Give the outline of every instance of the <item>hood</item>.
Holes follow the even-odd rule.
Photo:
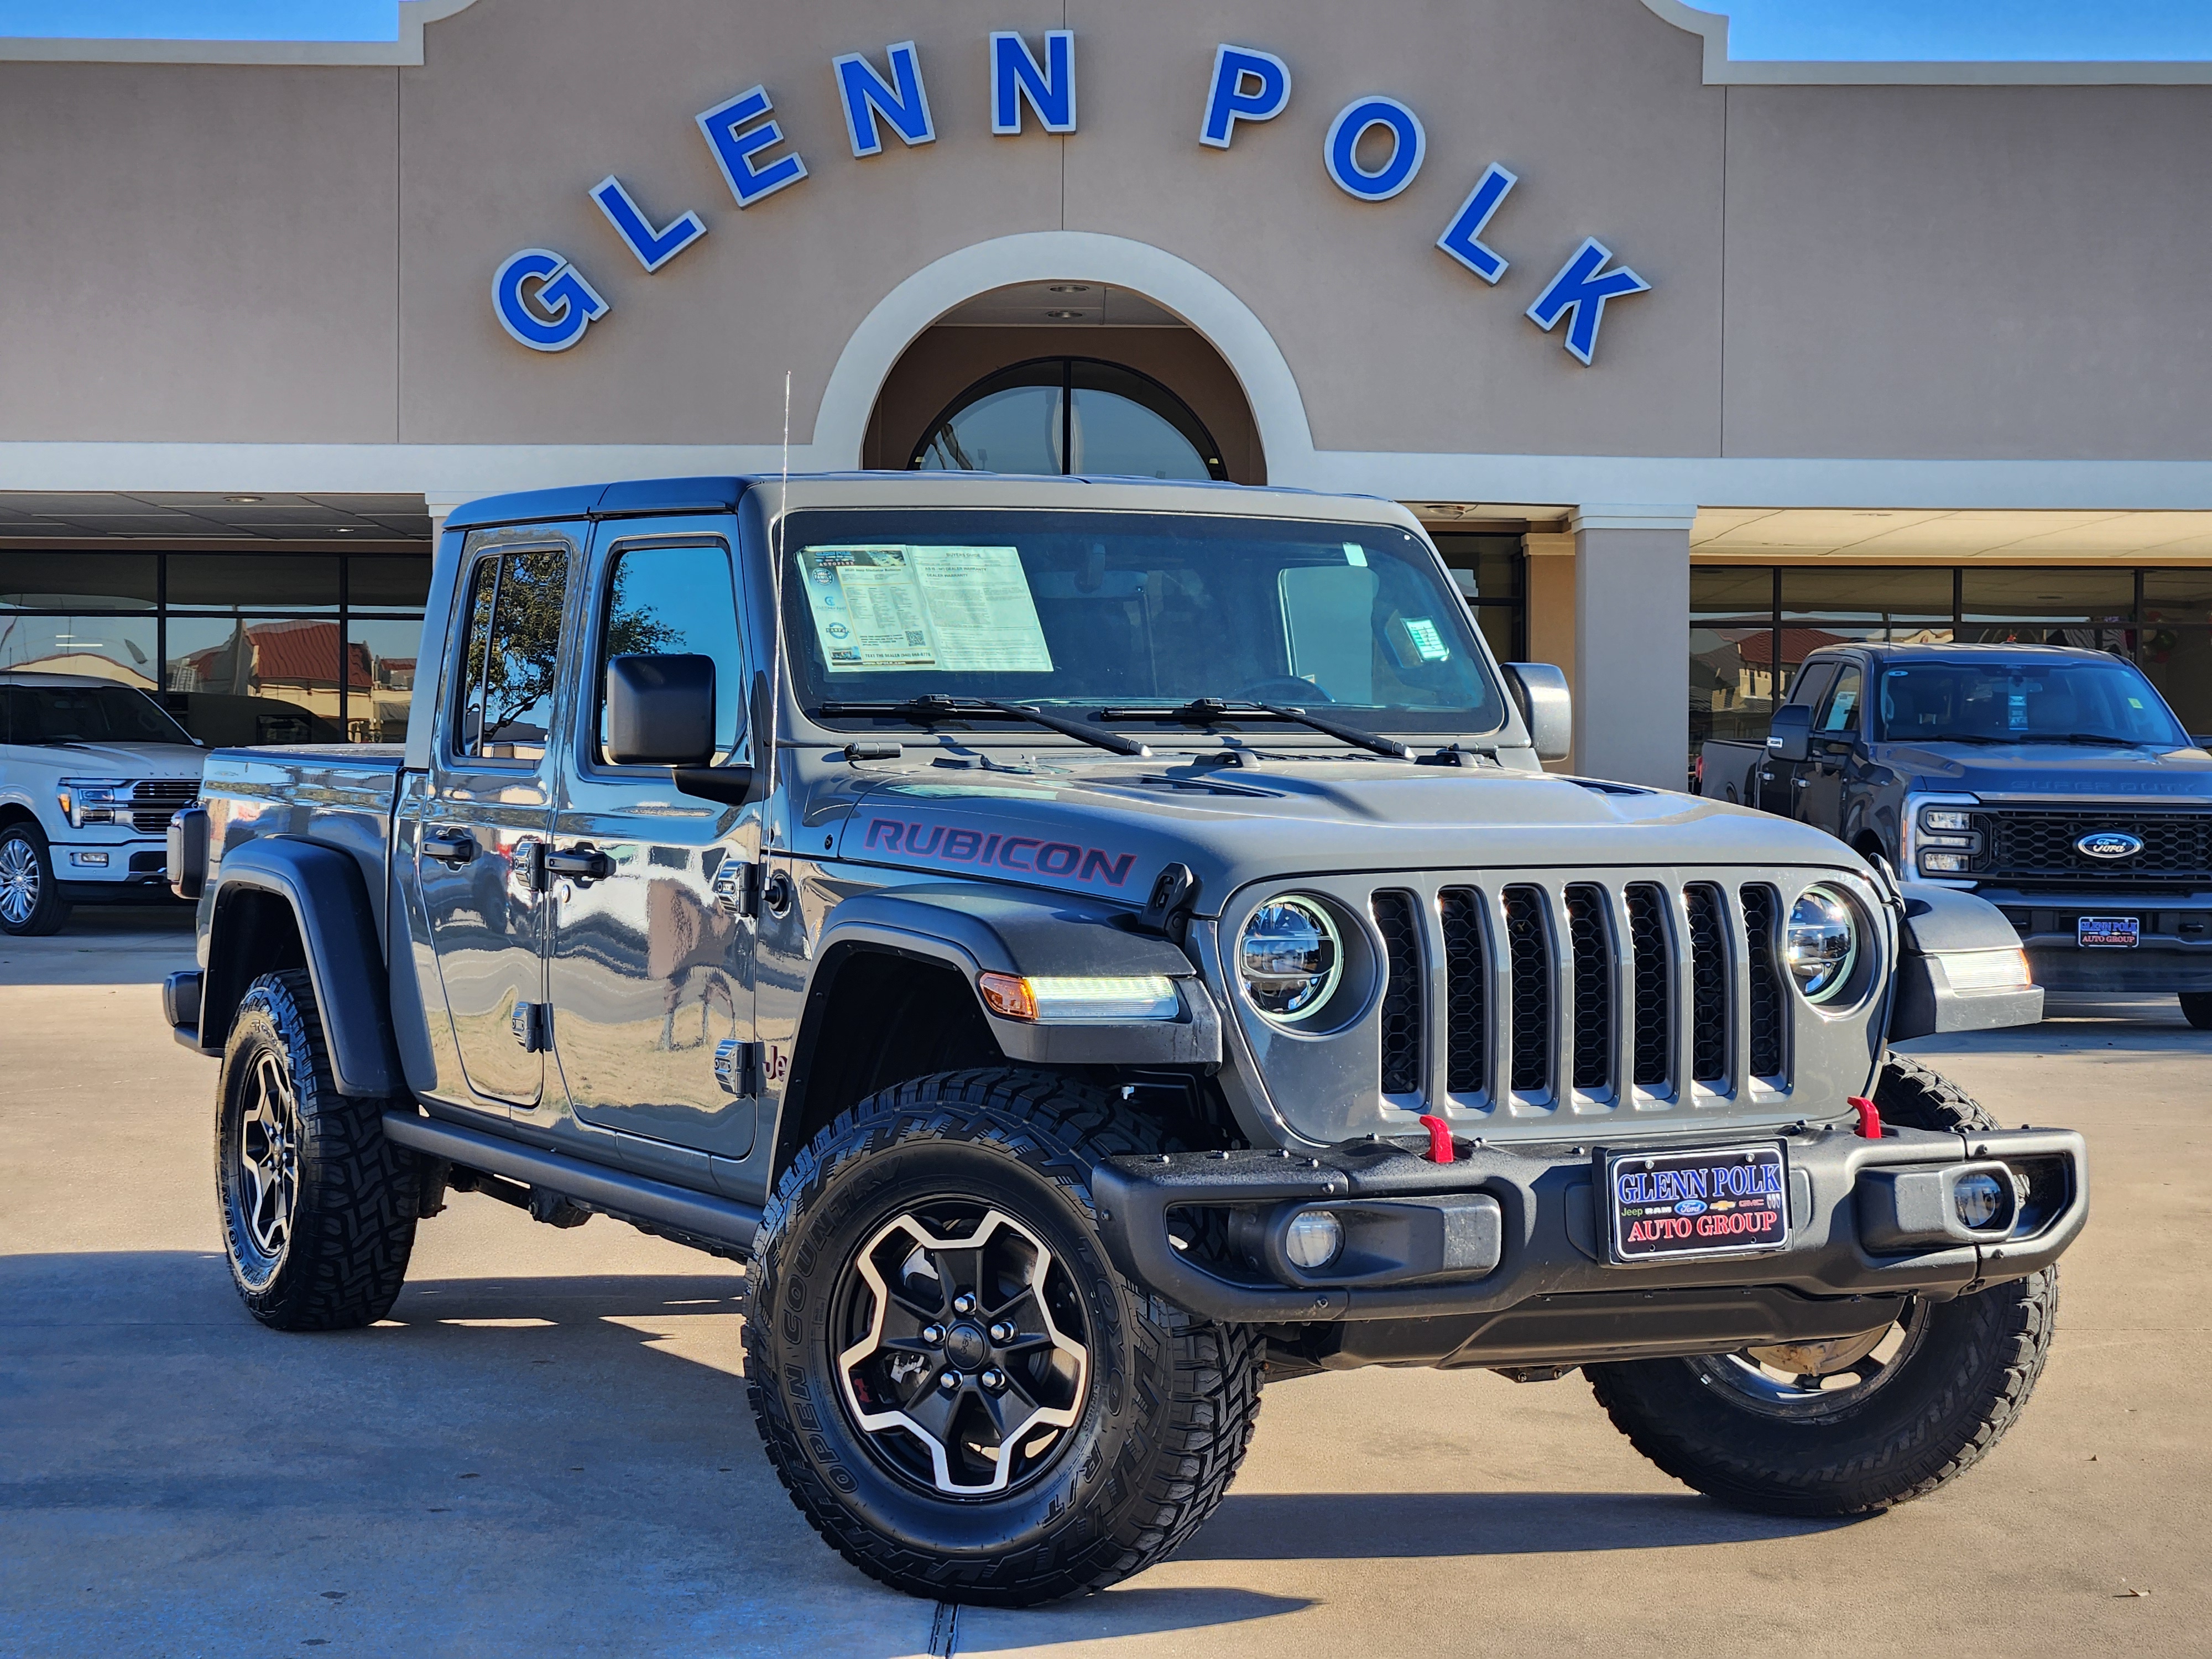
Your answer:
[[[2200,749],[2164,750],[2150,747],[2102,748],[2045,743],[1991,745],[1934,744],[1875,745],[1870,757],[1890,767],[1910,784],[1936,793],[1967,793],[1996,797],[2029,795],[2060,800],[2075,797],[2170,797],[2180,801],[2212,801],[2212,755]]]
[[[842,827],[823,837],[842,860],[933,872],[986,876],[1143,903],[1161,867],[1182,861],[1200,879],[1200,914],[1217,915],[1228,895],[1251,880],[1317,873],[1734,864],[1861,868],[1856,854],[1826,834],[1761,813],[1681,794],[1510,771],[1352,762],[1194,767],[1152,762],[1023,771],[920,768],[881,780],[846,797]]]
[[[161,744],[139,744],[73,743],[39,745],[37,751],[52,764],[58,775],[115,777],[133,780],[202,776],[208,751],[182,745]]]

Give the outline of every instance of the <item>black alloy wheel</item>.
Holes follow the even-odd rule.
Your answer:
[[[68,921],[73,908],[60,894],[49,845],[36,824],[19,821],[0,830],[0,933],[20,937],[42,937],[58,932]]]
[[[384,1316],[401,1289],[415,1232],[420,1186],[414,1157],[385,1139],[380,1124],[384,1101],[344,1097],[337,1091],[309,976],[297,969],[264,975],[249,988],[233,1023],[220,1074],[214,1152],[221,1221],[234,1286],[257,1321],[283,1330],[332,1330],[367,1326]]]
[[[1049,1074],[994,1069],[925,1077],[867,1099],[823,1130],[786,1172],[755,1244],[744,1339],[747,1391],[769,1460],[806,1517],[855,1567],[916,1596],[1018,1607],[1103,1588],[1173,1553],[1218,1506],[1242,1459],[1258,1411],[1263,1342],[1250,1328],[1211,1324],[1162,1304],[1121,1276],[1097,1237],[1089,1173],[1102,1158],[1157,1150],[1158,1134],[1097,1092]]]
[[[1948,1300],[1907,1296],[1892,1319],[1875,1328],[1827,1340],[1750,1347],[1731,1354],[1584,1367],[1599,1401],[1639,1451],[1674,1479],[1736,1508],[1803,1517],[1873,1514],[1944,1486],[1987,1454],[2017,1419],[2048,1359],[2058,1301],[2057,1267]],[[1909,1127],[1952,1132],[1996,1127],[1987,1111],[1938,1073],[1912,1060],[1893,1055],[1879,1076],[1874,1097],[1884,1121]]]

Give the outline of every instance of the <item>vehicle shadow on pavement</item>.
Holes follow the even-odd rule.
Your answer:
[[[1477,1492],[1231,1494],[1218,1514],[1176,1558],[1186,1561],[1441,1558],[1560,1553],[1718,1545],[1820,1534],[1852,1523],[1739,1514],[1690,1493]]]

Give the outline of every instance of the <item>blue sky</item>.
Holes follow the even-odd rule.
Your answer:
[[[1731,15],[1731,56],[1742,59],[2212,59],[2212,0],[1705,0],[1705,9]],[[0,35],[363,40],[396,39],[397,0],[0,0]]]

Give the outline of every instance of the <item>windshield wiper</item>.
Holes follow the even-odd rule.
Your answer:
[[[1393,758],[1411,758],[1413,750],[1400,741],[1315,714],[1304,709],[1262,702],[1229,701],[1208,697],[1197,699],[1176,708],[1108,708],[1098,712],[1102,719],[1155,719],[1207,725],[1226,715],[1261,716],[1304,726],[1360,748]]]
[[[2022,742],[2064,744],[2093,746],[2119,747],[2142,747],[2154,746],[2138,740],[2104,734],[2075,732],[2060,734],[2048,733],[2022,734],[2017,740]]]
[[[927,726],[953,719],[995,716],[1026,721],[1118,754],[1139,757],[1151,757],[1152,750],[1140,741],[1100,726],[1051,714],[1034,707],[985,699],[933,695],[901,702],[824,702],[817,711],[825,717],[890,716]]]

